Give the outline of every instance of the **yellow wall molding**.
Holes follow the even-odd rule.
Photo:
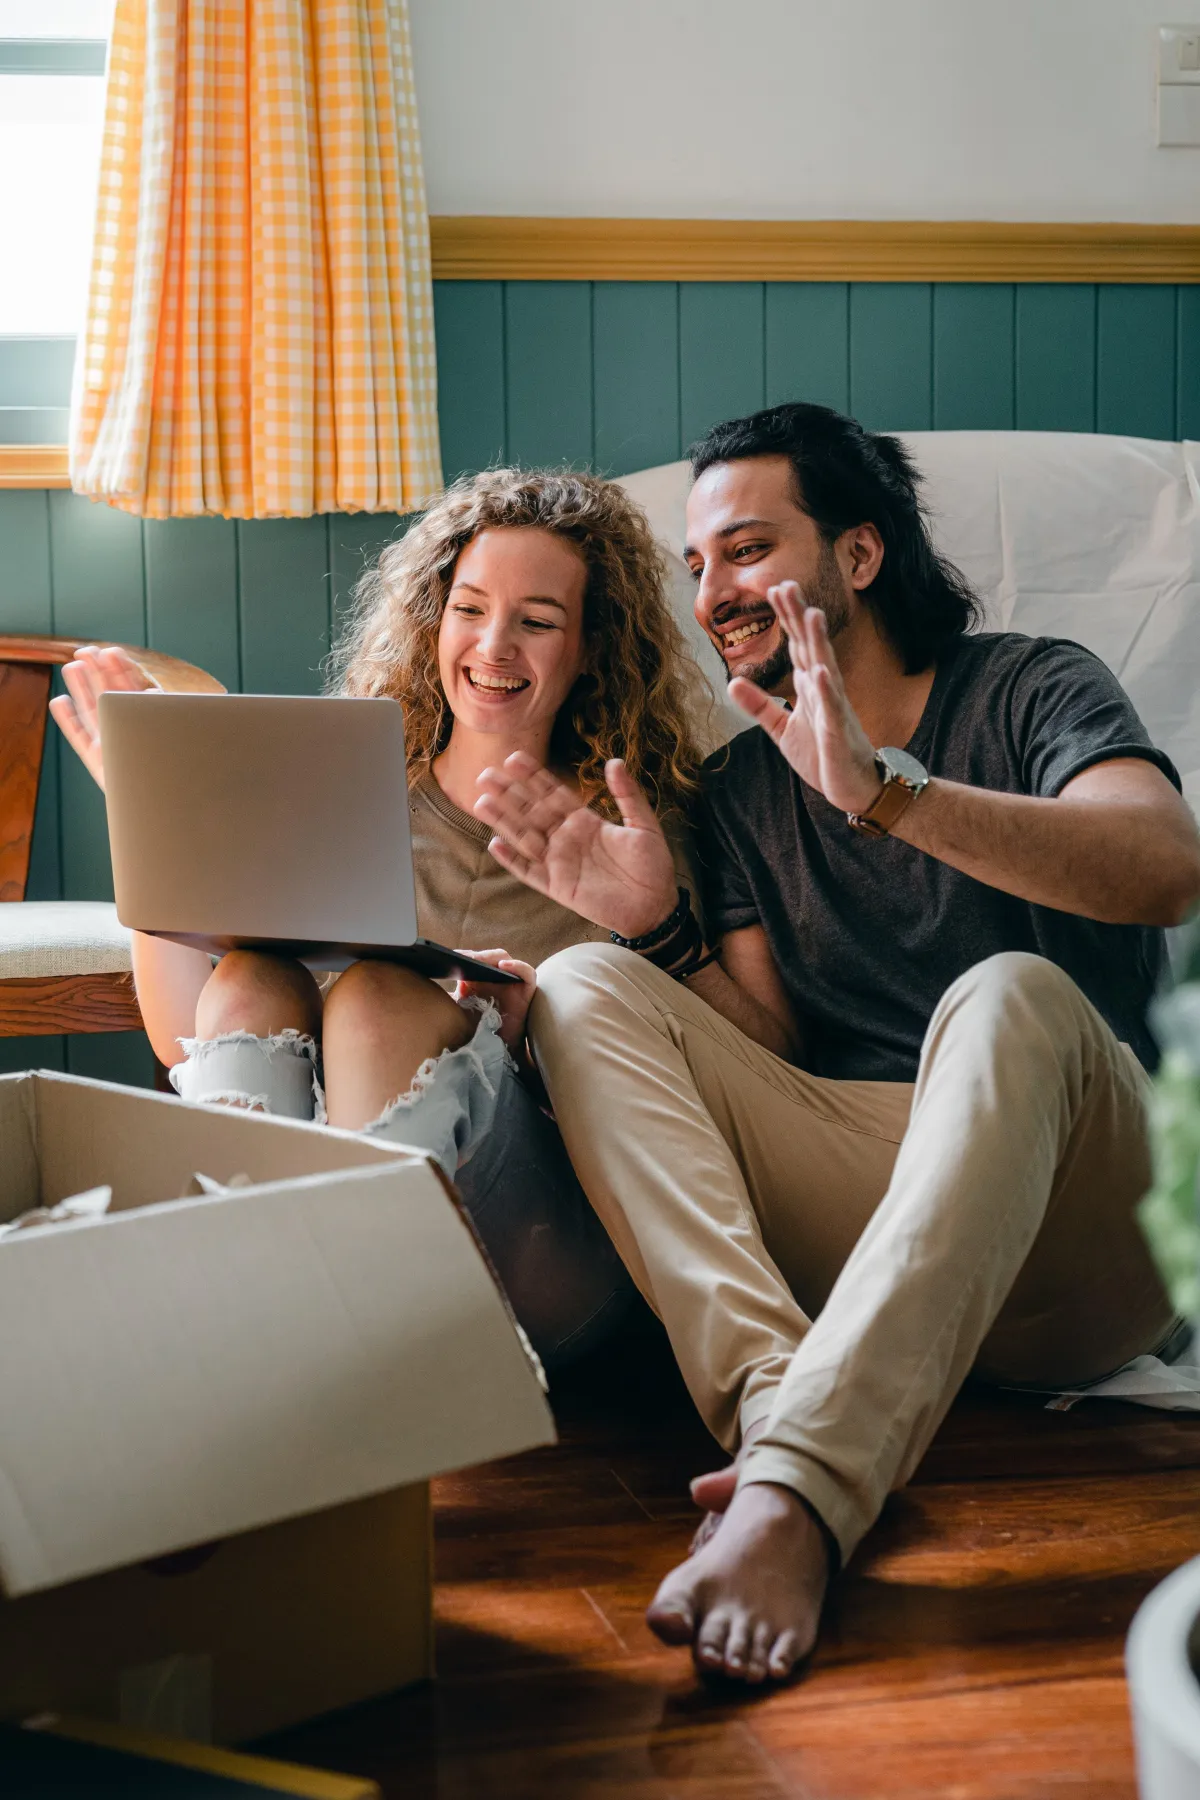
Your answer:
[[[741,280],[1200,283],[1200,226],[970,222],[740,221],[434,216],[430,221],[435,279]],[[0,488],[68,488],[67,450],[55,445],[0,445]]]
[[[1200,226],[973,222],[744,221],[436,216],[430,219],[435,279],[788,280],[1171,283],[1200,281]]]
[[[0,445],[0,488],[65,488],[69,486],[68,465],[68,452],[66,446],[48,445]]]

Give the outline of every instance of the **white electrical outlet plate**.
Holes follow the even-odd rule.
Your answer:
[[[1200,21],[1189,24],[1163,25],[1158,28],[1158,82],[1160,87],[1167,85],[1200,86]]]
[[[1157,142],[1160,147],[1200,147],[1200,85],[1164,85],[1158,88],[1158,129]]]

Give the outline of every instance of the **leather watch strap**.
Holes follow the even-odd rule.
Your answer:
[[[916,795],[913,788],[893,778],[886,780],[878,797],[864,813],[848,815],[850,825],[862,834],[874,837],[887,836]]]

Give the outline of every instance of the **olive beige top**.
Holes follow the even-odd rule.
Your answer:
[[[476,951],[498,947],[535,966],[560,950],[580,942],[608,941],[608,932],[520,882],[488,853],[492,828],[450,802],[430,774],[413,783],[410,793],[411,831],[419,929],[422,936],[452,948]],[[672,845],[681,880],[694,890],[689,856],[677,832],[672,834]]]

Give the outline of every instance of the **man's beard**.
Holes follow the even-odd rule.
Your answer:
[[[824,613],[829,638],[833,642],[849,623],[850,611],[833,547],[823,540],[814,578],[802,592],[805,604],[818,607]],[[786,635],[773,651],[756,663],[742,665],[737,674],[752,682],[765,692],[772,693],[783,684],[792,672],[792,663]],[[727,681],[733,678],[732,672],[727,669]]]
[[[791,673],[792,664],[786,637],[784,637],[774,650],[760,661],[737,669],[737,675],[748,680],[767,693],[774,693]],[[734,679],[733,671],[726,669],[727,681]]]

